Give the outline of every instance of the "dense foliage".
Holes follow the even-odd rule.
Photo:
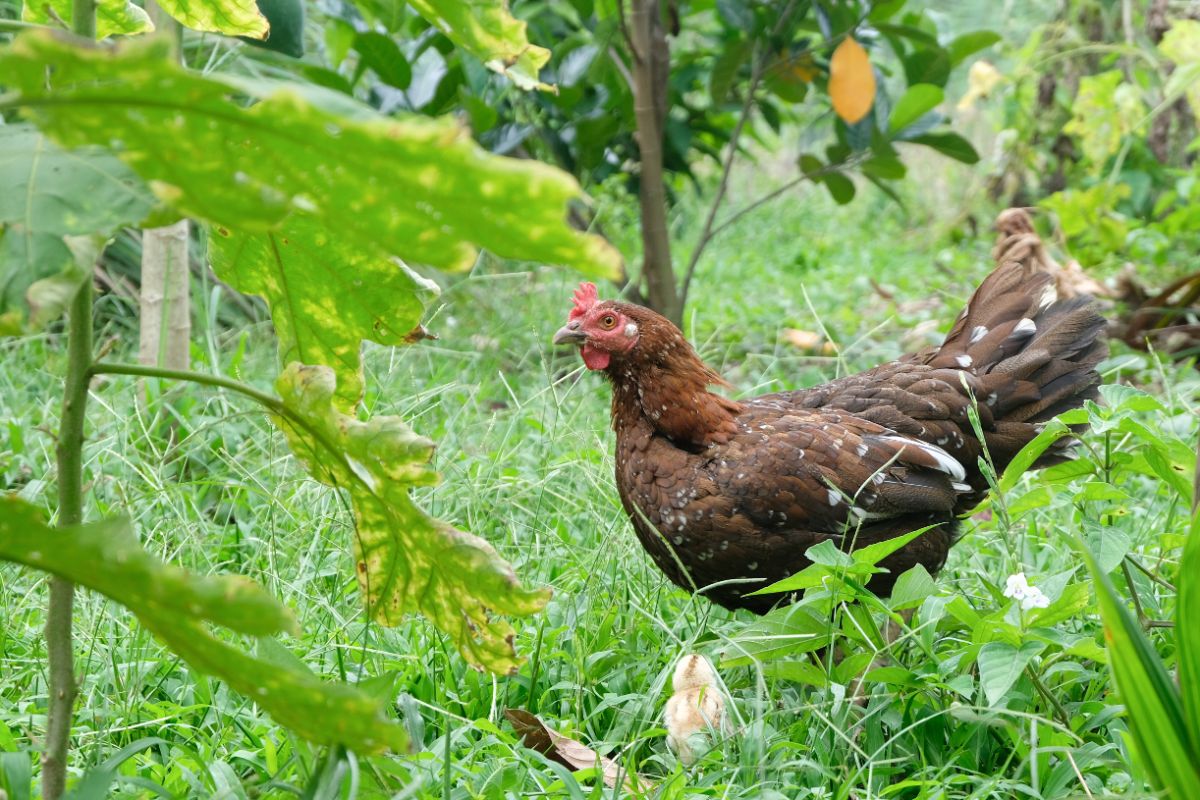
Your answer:
[[[959,230],[967,211],[989,218],[989,199],[951,187],[988,184],[994,201],[1039,204],[1069,252],[1102,279],[1130,260],[1150,285],[1178,279],[1195,244],[1195,146],[1200,24],[1168,6],[1072,0],[1051,12],[1024,3],[1011,20],[909,0],[824,2],[543,0],[418,0],[162,2],[150,13],[130,0],[89,2],[0,3],[0,596],[0,798],[88,796],[573,797],[630,794],[658,797],[1051,797],[1195,793],[1200,776],[1198,537],[1194,497],[1197,378],[1191,365],[1119,347],[1104,365],[1104,399],[1046,428],[969,521],[944,573],[906,572],[889,599],[862,588],[885,551],[812,550],[813,568],[790,579],[804,599],[760,619],[723,611],[672,589],[639,550],[616,504],[605,401],[574,361],[547,349],[579,275],[635,281],[653,272],[646,231],[657,225],[670,285],[688,297],[687,332],[742,395],[811,384],[925,346],[988,266],[989,237]],[[193,373],[131,363],[138,229],[186,217],[195,221]],[[665,746],[661,718],[675,659],[691,651],[714,658],[733,724],[687,767]],[[659,196],[646,205],[648,130],[637,90],[641,35],[661,36],[658,81]],[[529,748],[533,716],[612,760],[595,770]],[[1078,459],[1026,477],[1040,449],[1086,422]],[[173,19],[185,27],[177,40],[144,36]],[[75,610],[56,602],[74,584]],[[1013,585],[1039,593],[1036,608]]]

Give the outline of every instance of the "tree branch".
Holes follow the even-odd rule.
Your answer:
[[[751,77],[741,112],[729,139],[727,152],[722,168],[722,172],[716,193],[708,211],[703,228],[691,255],[679,291],[679,304],[681,308],[685,307],[691,282],[700,257],[715,235],[713,228],[717,214],[726,194],[734,160],[738,150],[739,139],[755,105],[755,94],[765,71],[766,57],[756,45],[752,54]],[[773,38],[779,34],[791,14],[796,0],[789,0],[788,5],[784,8],[768,38]]]
[[[745,215],[774,200],[796,186],[806,181],[814,181],[822,176],[848,168],[854,167],[862,159],[857,157],[835,164],[829,164],[814,172],[800,175],[745,206],[732,214],[713,229],[709,238],[712,239]]]
[[[105,362],[97,362],[88,369],[89,376],[105,374],[118,374],[145,377],[153,377],[190,382],[199,384],[228,389],[253,399],[274,413],[284,414],[284,407],[281,399],[229,378],[185,370],[177,370],[148,365]]]

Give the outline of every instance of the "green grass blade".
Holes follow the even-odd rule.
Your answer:
[[[1194,749],[1184,719],[1181,698],[1157,653],[1127,609],[1109,580],[1086,549],[1080,548],[1094,579],[1112,668],[1119,693],[1124,703],[1138,754],[1152,784],[1178,800],[1200,797],[1200,759]]]
[[[1179,570],[1176,627],[1177,644],[1179,656],[1179,676],[1185,720],[1189,733],[1193,752],[1200,754],[1200,587],[1197,583],[1200,578],[1200,515],[1193,520],[1183,552]]]

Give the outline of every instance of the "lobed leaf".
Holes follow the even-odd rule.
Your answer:
[[[387,345],[406,344],[419,324],[427,301],[438,294],[438,287],[376,249],[352,244],[331,235],[315,218],[305,214],[292,214],[279,230],[259,233],[216,228],[210,238],[210,255],[215,273],[239,291],[262,296],[268,302],[278,339],[281,364],[295,362],[327,365],[335,369],[337,384],[335,403],[339,410],[350,411],[357,405],[363,390],[361,343],[365,338]]]
[[[203,623],[212,622],[257,637],[295,628],[292,614],[255,583],[241,576],[199,577],[161,561],[142,550],[127,520],[115,519],[69,528],[49,528],[33,507],[10,496],[0,498],[0,558],[38,568],[99,592],[130,609],[148,629],[197,670],[216,676],[252,699],[280,723],[313,742],[342,745],[359,752],[403,751],[409,745],[403,728],[382,716],[382,702],[349,686],[325,683],[307,671],[283,668],[279,663],[261,660],[213,636]]]
[[[1168,103],[1181,95],[1185,95],[1195,118],[1200,120],[1200,86],[1197,81],[1200,77],[1200,21],[1192,19],[1177,19],[1172,22],[1171,28],[1166,32],[1158,46],[1159,51],[1174,63],[1176,67],[1163,90]]]
[[[1127,82],[1122,70],[1110,70],[1099,74],[1085,76],[1080,79],[1078,93],[1072,105],[1072,118],[1063,128],[1063,132],[1078,136],[1084,155],[1096,165],[1102,164],[1109,156],[1117,151],[1124,136],[1135,131],[1141,125],[1145,115],[1145,108],[1140,96],[1140,90]]]
[[[119,160],[96,146],[70,151],[58,147],[31,125],[17,124],[0,128],[0,221],[0,335],[37,329],[57,318],[92,265],[86,248],[81,251],[73,237],[96,233],[106,234],[124,224],[138,223],[149,213],[155,200],[135,174]]]
[[[503,257],[570,265],[593,276],[614,277],[620,257],[603,239],[573,231],[566,222],[566,204],[581,193],[573,177],[545,164],[490,155],[477,146],[464,128],[452,119],[387,118],[343,95],[309,85],[248,80],[189,72],[169,58],[169,45],[158,40],[133,40],[113,49],[83,48],[46,31],[23,35],[0,54],[0,70],[15,99],[44,131],[66,146],[107,145],[149,182],[156,193],[182,212],[233,229],[262,232],[278,228],[290,212],[306,212],[348,243],[446,269],[471,267],[481,246]],[[45,70],[53,64],[53,82],[47,86]]]
[[[349,492],[355,520],[354,548],[359,582],[371,618],[385,625],[397,625],[405,613],[418,610],[451,637],[458,649],[472,664],[500,673],[513,673],[521,662],[514,651],[512,627],[494,614],[526,616],[539,611],[549,599],[550,590],[524,590],[510,567],[486,541],[431,518],[411,501],[410,487],[436,482],[436,475],[428,465],[434,444],[412,432],[398,417],[379,417],[363,422],[337,411],[335,376],[330,368],[292,363],[276,382],[287,412],[274,418],[296,455],[319,481]]]
[[[554,88],[538,81],[539,70],[550,60],[550,50],[530,44],[526,35],[527,24],[515,18],[509,13],[507,0],[409,0],[409,4],[425,19],[440,30],[457,45],[484,62],[487,67],[508,77],[522,90]]]

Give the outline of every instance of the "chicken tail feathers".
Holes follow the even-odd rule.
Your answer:
[[[1039,431],[1038,425],[1097,396],[1100,378],[1095,366],[1107,356],[1106,323],[1089,296],[1060,299],[1051,270],[1055,268],[1024,211],[1010,208],[997,221],[1002,234],[995,250],[998,265],[971,297],[941,347],[927,354],[927,363],[934,368],[969,368],[977,379],[973,388],[980,406],[986,406],[995,428],[985,435],[986,445],[1000,469]],[[1069,438],[1050,450],[1034,466],[1046,466],[1069,457]]]

